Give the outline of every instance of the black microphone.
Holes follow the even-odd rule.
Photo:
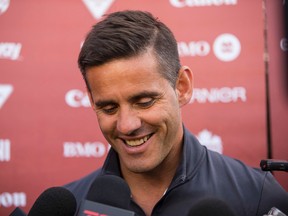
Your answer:
[[[265,160],[261,160],[260,165],[260,166],[263,171],[288,171],[288,161],[283,160],[267,159]]]
[[[78,215],[82,216],[95,215],[123,216],[133,216],[136,214],[133,212],[128,210],[130,205],[131,193],[130,189],[127,183],[121,178],[117,176],[111,175],[105,175],[96,178],[92,184],[89,190],[85,200],[82,201]]]
[[[235,216],[235,215],[232,209],[223,201],[222,200],[211,197],[207,197],[200,200],[194,205],[193,205],[188,214],[188,216]]]
[[[38,197],[27,215],[29,216],[72,216],[75,214],[77,206],[76,200],[73,194],[68,190],[62,187],[54,187],[46,189],[39,197]]]
[[[17,207],[13,210],[14,211],[10,213],[9,216],[26,216],[26,214],[21,208]]]

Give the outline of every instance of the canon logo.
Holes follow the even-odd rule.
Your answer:
[[[17,192],[11,193],[5,192],[1,194],[0,195],[0,206],[7,207],[5,208],[12,207],[25,207],[27,202],[25,201],[27,200],[26,195],[24,192]]]
[[[90,107],[90,103],[89,98],[87,94],[87,93],[77,89],[73,89],[69,91],[68,91],[65,96],[65,100],[68,105],[75,108],[84,107]]]
[[[204,41],[192,41],[188,43],[184,42],[178,42],[178,50],[180,57],[190,56],[194,57],[195,56],[205,56],[209,54],[210,50],[210,46],[208,42]]]
[[[287,52],[288,50],[288,39],[286,38],[282,38],[280,41],[280,46],[282,50],[282,51]]]
[[[10,149],[11,147],[10,143],[10,140],[6,139],[0,139],[0,162],[10,161],[10,151],[11,153]]]
[[[205,88],[194,88],[193,92],[193,96],[191,100],[190,99],[190,103],[196,102],[201,103],[230,103],[240,101],[244,102],[247,100],[246,93],[246,89],[243,87],[232,87],[234,88],[227,87],[224,87],[220,88],[213,88],[209,89]]]
[[[64,142],[63,149],[63,155],[65,158],[82,157],[94,157],[99,158],[104,156],[106,152],[107,152],[106,147],[103,143],[99,142],[88,142],[84,143],[76,142]]]
[[[193,7],[210,6],[216,6],[231,5],[235,5],[237,4],[237,0],[170,0],[171,5],[177,8],[189,7]]]
[[[19,59],[20,55],[21,47],[22,49],[22,44],[18,43],[10,43],[6,42],[4,43],[0,43],[0,59],[6,59],[15,60]]]

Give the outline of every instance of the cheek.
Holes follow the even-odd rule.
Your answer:
[[[152,125],[157,125],[166,124],[164,125],[174,124],[177,119],[178,119],[179,115],[179,108],[178,104],[175,106],[168,103],[165,103],[160,106],[156,107],[143,115],[143,120],[148,123]]]
[[[97,117],[99,126],[104,136],[107,138],[108,135],[109,137],[109,133],[111,133],[114,129],[114,124],[115,126],[114,119],[107,117],[103,115],[99,115],[98,113]]]
[[[159,125],[166,121],[165,119],[167,118],[167,108],[166,110],[165,106],[155,106],[155,107],[148,109],[150,110],[145,110],[140,113],[140,117],[142,121],[142,122],[147,123],[150,125]]]

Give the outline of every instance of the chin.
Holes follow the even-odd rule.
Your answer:
[[[132,172],[140,174],[142,174],[152,172],[159,166],[153,165],[138,165],[140,164],[136,165],[135,164],[132,166],[128,166],[128,169]]]

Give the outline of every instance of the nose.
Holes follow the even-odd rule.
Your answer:
[[[118,113],[117,124],[117,131],[125,135],[130,135],[135,131],[141,127],[141,120],[138,115],[137,111],[133,110],[130,108],[125,108],[121,107]]]

